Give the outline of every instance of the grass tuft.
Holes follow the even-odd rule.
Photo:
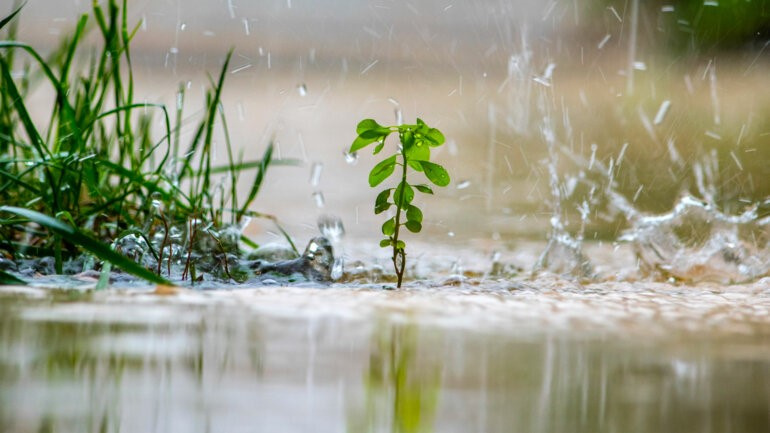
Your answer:
[[[16,19],[23,5],[0,21],[0,30],[8,26],[7,37],[0,41],[0,204],[0,249],[19,258],[51,253],[55,259],[55,272],[62,273],[64,261],[86,252],[125,271],[149,281],[168,284],[161,275],[165,247],[167,260],[171,260],[169,232],[174,227],[191,229],[182,239],[180,249],[188,252],[188,264],[197,239],[203,236],[199,229],[211,232],[242,223],[246,216],[261,215],[249,211],[271,164],[292,162],[272,160],[272,145],[268,146],[261,160],[245,161],[234,160],[222,104],[222,91],[233,49],[226,54],[218,76],[207,92],[205,112],[185,150],[181,151],[182,105],[177,106],[174,124],[164,105],[135,102],[130,44],[139,26],[129,27],[126,14],[127,1],[108,0],[104,5],[94,1],[92,12],[81,16],[72,34],[52,53],[44,56],[29,45],[15,40]],[[140,265],[108,246],[122,236],[139,233],[146,240],[157,234],[163,239],[156,252],[151,242],[147,242],[158,266]],[[32,116],[26,102],[33,86],[46,85],[56,97],[45,123]],[[213,153],[214,137],[222,126],[229,157],[226,165],[216,165]],[[248,198],[239,204],[236,195],[236,183],[248,169],[256,171]],[[92,30],[101,37],[97,49],[85,45],[84,35]],[[230,182],[229,188],[212,188],[221,180]],[[184,86],[180,86],[178,101],[184,101]]]

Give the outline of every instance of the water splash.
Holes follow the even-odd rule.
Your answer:
[[[582,246],[583,234],[590,210],[588,206],[588,201],[584,201],[579,209],[581,214],[581,227],[575,236],[567,230],[566,217],[563,209],[563,205],[568,197],[567,190],[564,186],[570,182],[562,182],[557,169],[559,162],[559,156],[557,150],[557,133],[550,106],[546,94],[542,93],[539,104],[542,116],[541,135],[547,147],[548,153],[547,165],[552,203],[552,215],[550,219],[551,230],[546,248],[539,258],[534,268],[534,272],[546,271],[567,276],[583,278],[593,275],[593,270],[589,260],[582,254]]]
[[[358,161],[358,153],[356,152],[350,152],[345,151],[343,153],[345,161],[348,165],[356,165]]]
[[[751,206],[741,214],[731,215],[718,210],[713,204],[688,194],[681,196],[671,212],[654,215],[638,212],[619,194],[611,192],[614,205],[623,211],[630,222],[630,228],[625,231],[620,240],[632,243],[641,270],[645,273],[695,282],[708,281],[727,284],[747,282],[770,274],[770,217],[758,218],[758,205]]]
[[[341,218],[335,215],[321,215],[318,220],[318,228],[322,235],[330,242],[334,252],[333,256],[334,258],[331,270],[330,276],[332,280],[337,280],[341,278],[344,273],[344,266],[345,260],[342,239],[346,233]]]
[[[631,243],[641,273],[658,278],[673,278],[689,282],[700,282],[707,281],[725,284],[749,282],[770,274],[770,216],[760,216],[759,210],[770,202],[750,204],[742,213],[732,213],[722,210],[718,204],[718,180],[719,166],[716,152],[712,151],[692,165],[697,195],[689,192],[683,193],[669,212],[654,214],[640,211],[624,196],[616,191],[616,186],[601,162],[594,161],[593,171],[602,175],[606,183],[604,193],[609,202],[609,209],[624,216],[628,226],[617,240]]]
[[[321,215],[317,222],[320,233],[333,243],[339,243],[345,234],[344,226],[342,220],[338,216],[332,215]]]

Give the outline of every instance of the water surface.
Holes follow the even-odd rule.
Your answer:
[[[454,250],[463,265],[459,273],[430,273],[444,265],[423,258],[426,279],[410,283],[405,291],[385,290],[362,279],[313,288],[267,287],[209,291],[181,290],[163,296],[149,289],[53,291],[47,288],[3,288],[0,304],[0,430],[17,432],[66,431],[146,432],[158,431],[405,432],[557,432],[768,431],[770,424],[770,281],[730,286],[658,283],[630,278],[617,282],[610,263],[601,265],[599,251],[607,257],[623,255],[593,244],[588,250],[606,273],[596,281],[584,284],[552,276],[494,276],[484,272],[483,249]],[[512,253],[511,261],[526,264],[528,248]]]

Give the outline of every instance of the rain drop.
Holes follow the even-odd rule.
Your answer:
[[[307,95],[307,87],[304,83],[297,86],[297,90],[299,94],[299,95],[303,97]]]
[[[388,98],[388,100],[393,106],[394,104],[394,112],[396,123],[396,125],[400,125],[399,126],[403,124],[403,117],[401,107],[399,102],[395,99],[391,97],[392,98]]]
[[[323,208],[325,205],[325,200],[322,192],[321,191],[317,191],[312,194],[315,203],[318,208]]]
[[[316,187],[320,184],[320,179],[323,169],[323,164],[318,162],[314,162],[311,167],[311,171],[310,182],[311,186]]]

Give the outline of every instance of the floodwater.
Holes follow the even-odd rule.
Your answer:
[[[629,250],[590,244],[586,251],[603,277],[584,283],[548,275],[532,276],[512,268],[531,265],[544,245],[536,243],[502,251],[498,260],[511,266],[501,275],[492,274],[486,250],[500,245],[445,245],[446,256],[422,255],[406,290],[387,290],[352,267],[340,283],[299,288],[285,287],[235,288],[228,290],[111,289],[93,292],[93,282],[67,291],[38,287],[5,287],[0,295],[0,430],[18,432],[98,431],[103,432],[223,431],[232,432],[567,432],[765,432],[770,423],[770,280],[741,285],[655,283],[627,273],[623,281],[613,281],[634,262]],[[418,257],[436,246],[417,245]],[[376,270],[378,257],[363,257]]]

